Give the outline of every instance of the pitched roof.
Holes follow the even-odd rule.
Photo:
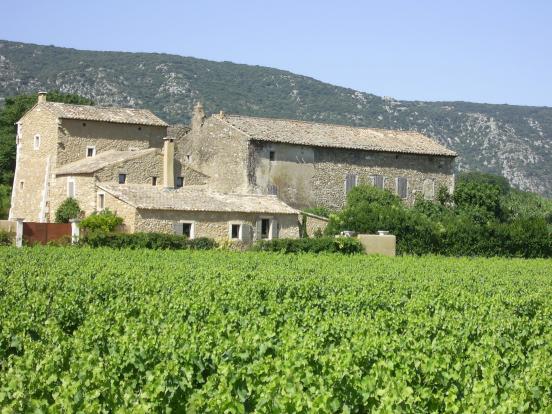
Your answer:
[[[174,190],[167,190],[157,186],[134,184],[119,185],[115,184],[98,183],[97,186],[117,198],[139,209],[160,210],[195,211],[230,212],[281,214],[297,214],[297,211],[280,200],[275,196],[267,195],[235,194],[228,194],[212,191],[206,186],[189,186]]]
[[[55,170],[56,175],[79,174],[88,174],[93,173],[105,167],[129,160],[139,158],[146,155],[155,153],[159,149],[153,148],[131,151],[118,151],[112,150],[99,153],[93,157],[86,158],[70,163],[61,166]]]
[[[215,115],[243,132],[253,140],[285,143],[310,146],[357,149],[384,152],[456,156],[457,154],[431,139],[417,132],[356,127],[285,119],[262,118],[234,115]]]
[[[191,129],[189,126],[181,124],[176,124],[174,125],[170,125],[167,130],[167,136],[177,139],[184,137]]]
[[[72,119],[109,122],[127,124],[162,126],[168,126],[168,124],[148,110],[131,108],[107,107],[84,105],[80,105],[52,102],[46,102],[37,104],[49,110],[59,118],[66,119]]]

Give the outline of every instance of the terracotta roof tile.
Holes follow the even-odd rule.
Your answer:
[[[386,152],[456,156],[455,152],[450,150],[433,140],[417,132],[407,131],[366,128],[283,119],[262,118],[232,115],[214,115],[225,121],[246,134],[253,140],[287,143],[301,145],[325,147],[357,149]]]
[[[38,104],[54,113],[58,118],[67,119],[73,119],[110,122],[117,123],[142,125],[163,126],[168,126],[168,124],[148,110],[131,108],[107,107],[68,104],[55,102],[47,102]]]
[[[121,200],[139,209],[163,210],[199,211],[280,214],[298,214],[298,211],[289,206],[275,196],[265,195],[238,194],[234,193],[229,194],[216,192],[205,186],[189,186],[173,190],[167,190],[157,186],[134,184],[119,185],[115,184],[98,183],[97,186]]]

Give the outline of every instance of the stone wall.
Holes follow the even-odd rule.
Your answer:
[[[210,177],[209,182],[210,186],[218,191],[229,192],[245,191],[248,187],[247,167],[248,163],[248,145],[247,140],[242,132],[219,120],[216,115],[206,119],[202,126],[199,122],[185,137],[185,139],[175,141],[175,155],[178,161],[184,166],[188,165],[198,171]]]
[[[0,231],[4,231],[10,233],[15,233],[16,231],[16,225],[17,225],[16,221],[4,220],[0,220]]]
[[[184,180],[184,186],[191,185],[203,185],[209,183],[209,177],[206,175],[186,165],[180,167],[182,168],[178,171],[175,164],[175,176],[182,176]]]
[[[49,222],[55,222],[55,214],[60,204],[68,198],[68,181],[73,179],[75,192],[75,197],[78,202],[81,209],[86,216],[96,211],[97,205],[95,179],[91,173],[87,175],[63,176],[58,176],[50,180],[49,204],[50,208],[50,213],[48,217]]]
[[[410,205],[414,202],[417,193],[423,193],[425,184],[426,189],[433,187],[434,199],[440,186],[445,186],[452,192],[454,183],[454,176],[453,172],[454,158],[450,157],[423,155],[386,153],[369,151],[329,148],[309,147],[287,144],[256,142],[252,145],[251,174],[251,184],[261,193],[265,194],[269,192],[269,185],[277,186],[279,198],[297,208],[317,207],[322,206],[332,209],[340,209],[344,205],[346,197],[345,188],[345,178],[347,174],[357,175],[357,184],[372,184],[371,175],[381,175],[385,177],[384,188],[396,193],[396,177],[406,177],[408,184],[405,202]],[[270,151],[274,151],[274,161],[269,160]]]
[[[312,237],[319,233],[323,233],[326,228],[328,223],[328,219],[307,213],[302,213],[302,215],[306,216],[306,229],[308,237]]]
[[[251,232],[255,228],[255,224],[260,217],[266,218],[270,217],[276,219],[279,225],[279,238],[298,238],[298,218],[295,214],[283,215],[269,215],[234,212],[178,211],[156,210],[149,210],[137,209],[136,224],[134,231],[151,232],[174,233],[173,224],[176,223],[186,221],[194,222],[194,237],[208,237],[220,241],[229,239],[229,224],[239,222],[248,225]]]
[[[100,170],[96,174],[97,180],[101,182],[118,182],[119,174],[123,173],[127,175],[126,180],[127,184],[152,184],[152,177],[157,177],[157,186],[163,186],[163,157],[161,152],[150,153],[141,157],[121,162],[115,165],[111,165]]]
[[[9,219],[23,218],[27,221],[45,221],[48,214],[48,181],[51,173],[54,169],[56,164],[57,137],[58,131],[57,119],[39,103],[21,119],[19,130],[19,143],[17,147],[16,166]],[[38,149],[34,149],[34,140],[36,135],[40,135],[40,144]],[[17,137],[13,136],[14,143]]]
[[[111,123],[98,121],[63,119],[60,126],[59,145],[57,161],[59,166],[85,158],[87,146],[96,146],[96,153],[111,150],[127,151],[131,149],[162,148],[163,144],[163,139],[166,135],[167,127]]]
[[[136,222],[137,212],[136,208],[126,203],[111,195],[110,193],[106,192],[100,188],[96,187],[96,191],[95,194],[104,194],[104,208],[108,209],[117,215],[123,218],[123,224],[120,229],[124,232],[128,232],[141,231],[136,229]]]

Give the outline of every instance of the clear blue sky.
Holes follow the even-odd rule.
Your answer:
[[[288,70],[327,82],[381,95],[413,100],[461,100],[481,102],[552,106],[552,0],[437,0],[369,1],[325,0],[231,1],[200,0],[190,1],[90,0],[85,1],[29,0],[18,2],[1,0],[3,15],[0,31],[1,39],[95,50],[164,52],[213,60],[262,65]]]

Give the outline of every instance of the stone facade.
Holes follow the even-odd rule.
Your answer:
[[[87,157],[87,148],[93,148],[95,154],[110,150],[133,150],[155,147],[162,149],[162,138],[166,135],[167,127],[159,120],[159,125],[143,125],[92,120],[66,119],[59,116],[44,99],[40,101],[19,120],[18,125],[16,167],[10,213],[10,219],[23,218],[27,221],[54,221],[56,208],[67,198],[67,180],[74,180],[77,198],[86,214],[95,211],[95,198],[94,181],[114,175],[113,169],[102,171],[99,178],[88,174],[76,176],[66,175],[58,176],[54,173],[58,167]],[[129,179],[144,182],[144,174],[152,174],[160,169],[153,156],[143,164],[134,160],[118,167],[130,170]],[[101,108],[98,112],[109,112],[109,109]]]
[[[157,177],[157,185],[162,185],[163,170],[162,172],[163,159],[161,151],[145,155],[138,158],[132,159],[108,166],[96,172],[95,176],[99,182],[118,182],[119,174],[126,174],[126,183],[144,184],[148,184],[152,183],[152,177]]]
[[[236,212],[183,211],[150,210],[138,209],[133,231],[174,233],[173,224],[180,222],[189,222],[194,223],[194,237],[208,237],[220,241],[229,239],[230,224],[243,224],[242,232],[249,232],[249,236],[243,237],[247,240],[255,240],[259,238],[256,232],[256,224],[259,219],[264,218],[276,220],[278,228],[278,238],[295,238],[299,237],[298,220],[297,214],[260,214]]]
[[[381,178],[383,188],[399,193],[407,204],[412,204],[418,194],[432,200],[442,185],[452,192],[454,183],[453,166],[455,154],[426,137],[412,132],[376,130],[285,120],[219,115],[206,117],[200,104],[194,111],[191,128],[173,127],[167,139],[167,125],[149,111],[120,108],[104,108],[48,103],[43,99],[22,117],[18,125],[17,161],[10,219],[23,218],[28,221],[53,221],[58,206],[73,192],[85,214],[108,208],[124,218],[126,232],[145,231],[175,232],[175,223],[192,222],[194,236],[226,240],[231,238],[231,224],[239,224],[242,241],[248,242],[259,237],[262,222],[266,233],[266,218],[270,224],[270,237],[299,237],[299,216],[294,208],[319,207],[338,209],[344,206],[347,191],[358,184],[378,184]],[[308,214],[307,233],[312,235],[326,228],[327,219]],[[118,184],[121,173],[125,175],[124,185]]]
[[[57,162],[58,128],[58,123],[56,118],[52,116],[50,112],[38,105],[34,109],[26,113],[18,123],[18,133],[16,138],[17,146],[16,165],[10,213],[10,219],[23,218],[29,221],[45,222],[48,212],[48,194],[49,180]]]
[[[137,208],[121,200],[100,188],[96,188],[95,194],[104,194],[104,206],[124,219],[124,231],[131,232],[151,232],[174,233],[174,224],[184,222],[193,223],[193,238],[206,237],[221,241],[230,239],[230,224],[241,224],[242,241],[246,243],[255,240],[260,237],[257,233],[257,222],[261,219],[270,219],[272,223],[276,223],[278,229],[277,234],[279,238],[295,238],[299,237],[298,218],[297,214],[269,214],[233,212],[190,211],[156,210]]]
[[[233,190],[254,192],[260,194],[277,194],[279,198],[295,208],[324,207],[331,209],[342,209],[346,199],[346,175],[354,177],[355,184],[373,184],[373,176],[383,176],[383,188],[398,193],[398,179],[406,179],[405,203],[411,205],[419,193],[427,199],[434,199],[441,185],[452,192],[454,185],[454,158],[443,148],[444,155],[429,153],[386,152],[360,149],[336,148],[275,142],[256,136],[251,136],[225,121],[225,115],[214,115],[200,123],[196,121],[190,133],[177,146],[177,157],[200,171],[208,171],[211,185],[223,191]]]
[[[326,228],[329,220],[326,218],[307,213],[302,213],[303,218],[301,219],[306,219],[306,230],[308,237],[312,237],[318,234],[322,234]]]
[[[152,148],[163,148],[163,139],[166,135],[167,127],[159,126],[122,124],[85,120],[62,119],[60,124],[59,133],[58,166],[73,162],[86,157],[87,147],[95,147],[96,153],[109,150],[125,151]]]
[[[255,142],[252,146],[252,158],[250,163],[252,183],[261,193],[268,193],[272,184],[283,201],[298,208],[318,207],[322,206],[332,209],[339,209],[343,207],[346,197],[346,188],[345,181],[348,174],[356,176],[356,184],[373,184],[373,177],[380,174],[384,179],[384,188],[397,194],[397,177],[405,177],[407,184],[405,202],[410,205],[414,202],[417,194],[424,194],[424,185],[431,184],[433,196],[429,198],[430,192],[426,191],[427,198],[433,199],[436,195],[439,187],[443,186],[452,192],[454,184],[454,175],[453,170],[454,158],[435,155],[396,154],[361,150],[307,147],[273,143]],[[274,160],[269,159],[272,151]]]
[[[55,213],[62,202],[66,200],[69,196],[69,183],[72,182],[75,197],[78,201],[80,207],[84,214],[88,215],[96,211],[96,194],[95,177],[91,174],[86,175],[73,175],[56,176],[50,180],[49,197],[49,213],[47,217],[47,221],[51,222],[55,221]]]
[[[182,165],[188,165],[209,177],[209,185],[216,190],[224,192],[239,192],[248,190],[248,176],[249,150],[247,140],[243,139],[243,133],[226,124],[216,117],[208,117],[202,124],[197,121],[191,131],[182,139],[175,142],[175,156]]]
[[[117,215],[123,218],[123,223],[122,230],[125,232],[132,233],[136,231],[142,231],[136,229],[136,221],[137,213],[136,208],[124,202],[113,196],[109,193],[102,190],[96,187],[96,200],[101,193],[104,197],[104,208],[108,209],[113,212]]]

